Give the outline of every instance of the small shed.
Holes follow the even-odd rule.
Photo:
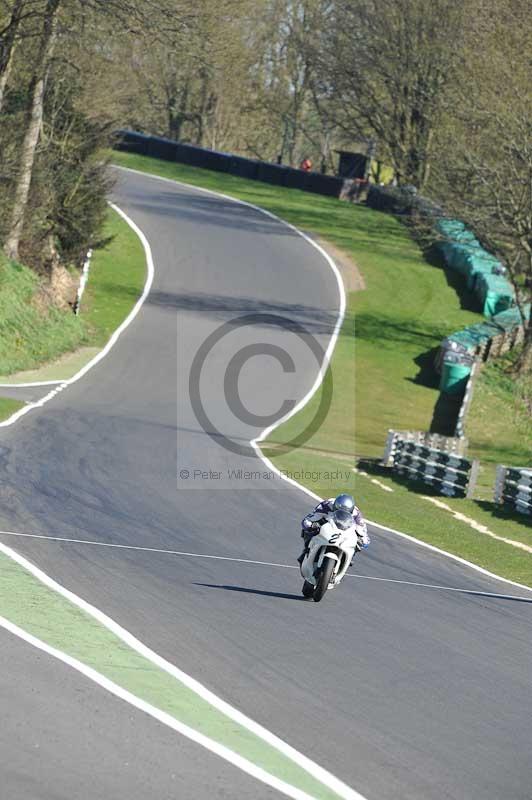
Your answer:
[[[345,179],[366,179],[369,169],[369,158],[367,152],[360,152],[337,150],[336,152],[339,156],[338,177]]]

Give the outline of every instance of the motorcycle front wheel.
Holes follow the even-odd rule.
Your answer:
[[[313,595],[313,600],[316,602],[320,602],[325,594],[328,588],[334,568],[335,562],[329,558],[325,558],[322,565]]]
[[[303,597],[309,599],[313,597],[315,587],[309,582],[305,580],[303,585],[302,590]]]

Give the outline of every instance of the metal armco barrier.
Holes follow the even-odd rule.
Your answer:
[[[450,497],[471,497],[474,489],[478,472],[478,462],[469,460],[462,457],[399,439],[396,443],[392,466],[392,471],[410,480],[424,483],[435,489],[439,494]]]
[[[228,153],[216,151],[159,137],[126,130],[116,131],[114,146],[115,149],[221,172],[276,185],[292,188],[327,196],[343,197],[354,181],[314,172],[307,172],[286,166],[246,158]]]
[[[532,468],[527,468],[507,467],[502,465],[498,465],[494,497],[494,502],[502,505],[511,510],[524,514],[532,515]]]

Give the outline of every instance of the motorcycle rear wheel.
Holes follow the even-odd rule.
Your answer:
[[[322,565],[313,595],[313,600],[316,602],[320,602],[327,591],[334,568],[335,563],[331,558],[326,558]]]

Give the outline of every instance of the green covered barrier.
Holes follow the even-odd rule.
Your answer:
[[[513,288],[507,279],[503,276],[491,274],[478,274],[475,283],[475,293],[481,304],[482,308],[482,312],[485,316],[492,317],[509,308],[513,305],[515,296]]]
[[[504,276],[505,270],[501,262],[483,248],[474,235],[460,220],[441,218],[436,224],[436,229],[445,239],[438,244],[448,266],[463,275],[466,280],[468,290],[474,291],[481,305],[483,315],[490,317],[512,307],[514,303],[514,292],[512,286]],[[472,349],[469,342],[466,349]]]
[[[471,247],[480,247],[479,243],[473,232],[466,229],[462,231],[457,233],[453,236],[453,240],[458,243],[464,245]]]
[[[436,224],[436,228],[443,238],[438,244],[438,246],[448,266],[454,269],[458,269],[461,262],[465,256],[472,250],[480,245],[472,232],[467,230],[463,222],[454,219],[440,218]]]
[[[473,362],[473,357],[458,353],[448,353],[443,360],[440,383],[440,391],[454,395],[461,393],[465,390],[472,368]]]
[[[466,259],[464,270],[467,280],[467,288],[472,291],[476,284],[477,278],[481,275],[489,275],[493,274],[498,275],[504,274],[505,270],[503,266],[499,261],[484,250],[470,253]]]
[[[509,332],[522,324],[522,318],[519,309],[515,306],[497,314],[492,320],[501,331]],[[523,309],[525,320],[530,320],[531,305],[527,304]]]
[[[453,334],[444,341],[443,348],[474,354],[478,348],[483,346],[492,338],[501,331],[494,322],[482,322],[463,329]]]
[[[467,245],[449,242],[445,242],[441,248],[448,266],[463,275],[466,279],[468,289],[472,291],[477,275],[494,273],[501,274],[505,272],[503,265],[497,259],[482,248],[479,243]]]
[[[505,270],[501,263],[492,255],[485,250],[471,231],[466,228],[462,221],[450,219],[441,219],[436,223],[436,228],[441,235],[446,238],[438,244],[448,266],[462,274],[466,277],[468,290],[472,290],[478,275],[483,274],[502,274]]]
[[[507,271],[500,261],[482,247],[471,231],[460,220],[440,219],[436,224],[436,229],[444,239],[438,245],[449,267],[464,275],[468,289],[474,291],[482,307],[482,313],[491,319],[456,332],[443,340],[435,362],[436,370],[441,373],[440,390],[449,394],[458,394],[463,390],[467,382],[475,355],[486,358],[492,350],[495,354],[505,352],[514,342],[514,331],[522,326],[521,314],[515,304],[515,293],[511,284],[505,276]],[[525,309],[525,320],[530,318],[531,308],[530,303]]]
[[[456,271],[462,272],[464,266],[467,262],[467,258],[473,253],[476,245],[469,245],[451,241],[446,241],[440,244],[440,249],[446,262],[447,266]]]
[[[439,233],[446,238],[453,239],[456,235],[465,231],[465,224],[461,221],[456,219],[440,218],[436,224],[436,228]]]

